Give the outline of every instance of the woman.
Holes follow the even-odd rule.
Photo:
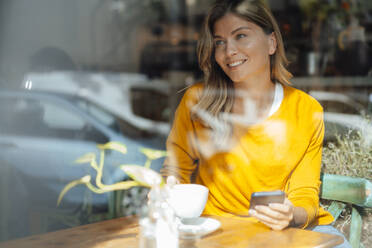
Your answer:
[[[173,126],[167,141],[167,149],[170,155],[166,160],[162,172],[164,176],[168,176],[168,182],[174,180],[183,183],[195,182],[207,186],[211,192],[203,214],[227,216],[250,216],[275,230],[281,230],[289,226],[304,228],[330,224],[333,220],[332,216],[319,206],[319,197],[321,153],[324,129],[322,108],[316,100],[304,93],[289,86],[291,74],[285,69],[286,59],[282,40],[278,26],[269,9],[260,0],[239,0],[235,1],[218,1],[211,9],[207,17],[198,46],[199,63],[205,75],[205,83],[192,86],[187,90],[177,110]],[[249,211],[251,192],[281,190],[287,194],[283,204],[271,204],[267,206],[258,206]]]

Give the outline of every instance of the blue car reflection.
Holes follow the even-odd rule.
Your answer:
[[[75,96],[33,91],[0,91],[0,169],[1,185],[0,189],[1,199],[0,225],[8,229],[1,228],[2,239],[16,238],[38,232],[34,227],[38,220],[38,216],[50,211],[62,212],[73,215],[87,207],[87,201],[93,212],[106,212],[108,207],[109,194],[92,194],[83,186],[76,187],[66,194],[60,206],[56,206],[58,195],[67,183],[89,174],[95,177],[95,172],[88,164],[84,165],[73,163],[77,158],[88,152],[95,152],[99,155],[96,145],[112,141],[117,141],[127,145],[128,153],[124,155],[114,151],[106,152],[103,178],[103,183],[108,184],[128,179],[126,175],[117,167],[122,164],[133,164],[144,165],[146,157],[138,150],[143,147],[165,150],[165,142],[164,137],[146,134],[141,131],[136,132],[136,128],[121,120],[90,102]],[[159,172],[163,160],[154,160],[151,167]],[[46,227],[47,232],[60,227]]]

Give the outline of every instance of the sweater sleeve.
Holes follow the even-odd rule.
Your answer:
[[[176,177],[181,183],[190,183],[192,174],[195,170],[198,162],[197,153],[195,150],[195,131],[194,124],[191,118],[191,109],[195,102],[195,98],[198,93],[196,87],[191,87],[184,95],[176,111],[173,125],[167,140],[166,145],[168,155],[164,162],[163,168],[161,170],[161,174],[165,177],[172,175]]]
[[[304,228],[308,226],[318,215],[319,203],[320,174],[321,166],[322,147],[324,134],[323,109],[320,106],[317,111],[313,112],[312,121],[309,121],[313,125],[309,128],[312,134],[310,143],[303,157],[292,173],[287,186],[288,199],[292,202],[294,206],[304,208],[307,213],[307,221],[303,227]]]

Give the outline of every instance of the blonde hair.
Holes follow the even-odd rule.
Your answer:
[[[214,54],[215,50],[213,36],[214,23],[230,12],[237,16],[254,23],[262,28],[266,34],[274,33],[277,43],[277,48],[275,53],[270,56],[270,77],[273,82],[277,81],[284,84],[290,84],[289,79],[293,76],[285,67],[288,63],[285,53],[282,37],[277,23],[270,10],[262,0],[220,0],[212,6],[205,20],[200,39],[198,43],[197,51],[200,67],[204,73],[204,86],[202,95],[195,108],[194,116],[198,115],[195,111],[200,110],[208,112],[212,116],[217,117],[222,112],[231,112],[234,100],[234,88],[233,83],[230,78],[226,75],[217,63]]]

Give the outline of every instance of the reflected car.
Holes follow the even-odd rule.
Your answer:
[[[141,132],[134,133],[135,127],[129,125],[115,116],[86,100],[73,95],[32,91],[0,91],[0,175],[2,184],[0,190],[2,206],[0,216],[2,226],[9,226],[7,238],[15,238],[34,233],[32,219],[49,211],[63,211],[72,215],[87,206],[87,195],[91,198],[88,202],[95,212],[106,212],[108,207],[109,194],[90,194],[84,185],[75,187],[66,194],[60,206],[56,207],[58,195],[66,184],[89,174],[95,179],[95,171],[87,164],[76,164],[74,160],[89,152],[95,152],[99,155],[97,145],[111,141],[117,141],[126,145],[128,150],[126,155],[113,151],[106,152],[103,179],[104,185],[128,179],[127,175],[119,169],[119,165],[126,164],[133,164],[144,165],[147,157],[138,150],[143,147],[165,150],[165,138],[158,136],[143,136]],[[162,159],[152,161],[152,168],[159,171],[162,165]],[[47,231],[60,228],[48,227]]]
[[[372,126],[370,121],[363,116],[366,112],[366,108],[361,104],[349,96],[341,93],[320,91],[310,91],[309,94],[315,98],[322,106],[324,110],[325,136],[324,143],[333,142],[336,140],[337,135],[344,135],[348,133],[357,131],[361,133],[367,140],[372,140]]]
[[[152,80],[148,79],[145,75],[133,73],[118,73],[56,71],[45,73],[29,73],[25,75],[21,88],[33,91],[40,91],[62,93],[76,95],[93,103],[111,113],[140,130],[160,135],[166,137],[170,131],[169,118],[159,118],[172,111],[168,107],[168,101],[176,97],[174,91],[179,87],[175,82],[170,83],[166,81],[156,79]],[[146,99],[145,104],[139,104],[138,101],[143,92],[149,92],[151,96]]]
[[[0,88],[3,89],[7,88],[7,85],[5,80],[3,80],[0,76]]]

